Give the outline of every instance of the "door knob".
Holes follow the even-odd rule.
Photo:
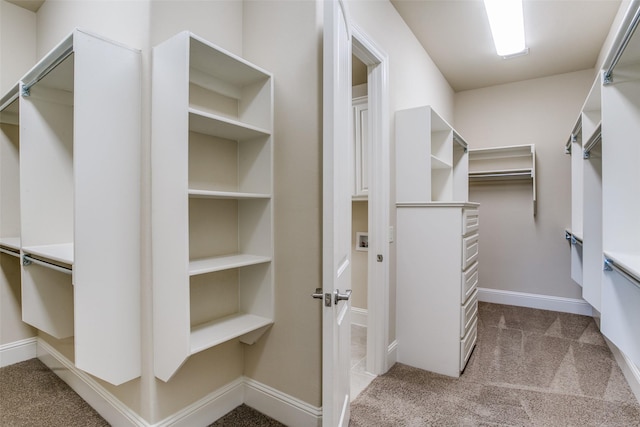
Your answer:
[[[315,299],[324,299],[324,305],[327,307],[331,307],[331,294],[329,293],[324,294],[322,288],[316,288],[315,292],[311,296]]]
[[[351,289],[346,290],[345,294],[341,294],[337,288],[334,292],[334,294],[335,304],[339,304],[337,303],[342,300],[347,301],[349,300],[352,293]]]

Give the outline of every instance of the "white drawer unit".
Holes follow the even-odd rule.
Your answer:
[[[454,202],[433,202],[429,203],[397,203],[397,321],[398,361],[405,364],[449,376],[458,377],[463,370],[471,354],[477,339],[479,227],[479,207],[478,203]]]
[[[478,262],[475,262],[472,266],[462,272],[462,282],[461,303],[464,304],[464,303],[474,291],[477,287],[478,281]]]

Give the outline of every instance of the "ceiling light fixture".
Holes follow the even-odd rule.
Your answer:
[[[484,0],[485,7],[489,21],[497,54],[505,58],[527,54],[528,50],[525,45],[523,9],[522,0]]]

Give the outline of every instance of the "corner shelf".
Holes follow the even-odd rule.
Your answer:
[[[191,355],[233,340],[252,345],[274,321],[273,274],[273,140],[273,82],[271,74],[189,32],[182,32],[153,48],[152,111],[152,217],[154,292],[154,368],[156,377],[168,382]]]
[[[535,170],[535,146],[532,144],[528,145],[519,145],[477,149],[469,149],[469,169],[468,178],[470,183],[492,181],[502,181],[527,180],[532,183],[532,192],[533,214],[535,217],[537,210],[536,175]]]

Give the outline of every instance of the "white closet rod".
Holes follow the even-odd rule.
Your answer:
[[[27,254],[22,256],[22,263],[25,267],[33,263],[39,265],[61,272],[65,274],[72,274],[72,269],[59,266],[55,264],[35,258],[34,258]]]
[[[1,99],[2,103],[0,106],[0,112],[3,111],[10,105],[18,98],[18,86],[16,85],[11,90],[8,95],[7,95]]]
[[[590,157],[590,153],[593,148],[599,143],[603,140],[602,139],[601,124],[599,124],[596,130],[589,140],[584,146],[583,158],[587,159]]]
[[[629,15],[625,16],[625,22],[629,21],[625,31],[622,35],[618,35],[615,40],[611,50],[604,63],[604,67],[606,70],[603,75],[603,84],[607,84],[612,82],[612,75],[613,71],[623,54],[626,48],[638,25],[640,18],[640,9],[638,0],[634,0],[628,10],[635,8],[634,16],[629,20]]]
[[[623,268],[615,264],[614,260],[605,257],[604,264],[604,271],[615,271],[619,273],[637,287],[640,288],[640,278],[633,274],[627,271]]]
[[[453,140],[461,146],[464,150],[464,152],[467,152],[468,150],[468,145],[466,141],[457,133],[454,130],[453,135]]]
[[[583,246],[583,241],[575,236],[576,235],[571,235],[571,244],[574,245]]]
[[[572,143],[577,141],[577,137],[580,132],[582,127],[582,123],[579,119],[571,133],[570,137],[567,142],[565,146],[565,153],[567,154],[571,154],[572,144]]]
[[[10,255],[18,257],[20,256],[19,252],[14,251],[0,247],[0,253],[4,253]]]
[[[31,87],[35,85],[59,65],[73,53],[73,46],[71,45],[64,50],[58,57],[50,63],[45,65],[43,69],[34,77],[26,83],[23,82],[22,91],[22,96],[29,96],[29,92]]]

